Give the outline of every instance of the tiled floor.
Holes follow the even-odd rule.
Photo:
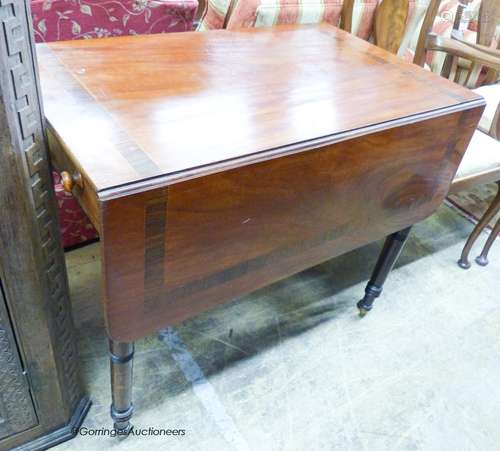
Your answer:
[[[494,183],[491,184],[479,185],[467,191],[463,191],[455,194],[449,195],[449,199],[455,204],[477,220],[481,217],[496,197],[498,190],[498,186]],[[500,220],[500,211],[492,219],[489,224],[492,229],[498,220]]]
[[[377,243],[335,259],[162,332],[161,339],[153,335],[137,343],[135,365],[135,428],[185,428],[185,436],[112,438],[81,436],[56,448],[62,450],[244,450],[272,451],[291,450],[333,450],[372,451],[385,450],[487,451],[500,449],[500,242],[494,243],[489,267],[474,266],[465,272],[454,264],[472,225],[444,205],[434,216],[415,227],[407,247],[386,285],[386,290],[373,311],[363,319],[358,318],[355,303],[361,295],[381,244]],[[94,403],[83,426],[90,428],[110,427],[107,347],[99,301],[100,281],[98,244],[67,254],[84,381]]]

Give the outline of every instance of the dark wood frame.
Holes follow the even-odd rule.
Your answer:
[[[357,304],[359,311],[361,317],[365,316],[373,307],[374,302],[382,293],[384,283],[402,251],[408,239],[412,226],[399,231],[388,236],[382,249],[370,279],[365,289],[365,296]]]
[[[0,180],[0,208],[9,215],[0,222],[0,274],[10,325],[0,327],[12,327],[11,352],[18,353],[23,377],[27,382],[36,414],[24,427],[0,441],[0,449],[40,450],[52,446],[74,436],[90,405],[89,399],[84,395],[78,372],[78,362],[65,265],[58,227],[56,206],[42,124],[42,114],[37,77],[36,56],[34,51],[30,8],[27,0],[0,0]],[[16,391],[10,412],[19,410],[23,416],[28,404],[22,391]],[[1,353],[0,366],[7,365],[9,353]]]

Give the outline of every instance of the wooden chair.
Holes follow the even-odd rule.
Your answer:
[[[480,0],[429,0],[425,1],[417,0],[344,0],[344,5],[342,13],[341,28],[365,39],[370,39],[377,45],[419,65],[424,65],[426,53],[424,49],[425,40],[430,31],[434,31],[440,35],[449,36],[453,34],[452,29],[458,28],[464,6],[463,2],[471,3],[467,18],[472,11],[476,16],[475,5],[480,5],[478,13],[479,18],[474,17],[470,22],[471,27],[461,31],[465,39],[485,45],[492,44],[488,41],[495,31],[495,26],[487,19],[498,15],[496,11],[500,6],[500,0],[487,0],[481,4]],[[444,57],[427,58],[433,70],[440,72]],[[473,80],[477,83],[477,76],[479,72],[476,67],[475,73],[476,77],[470,77],[467,87],[475,87]],[[476,19],[478,19],[480,32],[473,31]],[[409,58],[414,51],[414,57]],[[467,62],[461,59],[461,63]]]
[[[500,20],[500,0],[482,0],[478,16],[478,27],[476,44],[430,34],[442,0],[430,0],[419,33],[413,62],[421,66],[425,65],[427,52],[434,51],[445,52],[448,56],[441,70],[441,75],[470,88],[475,87],[481,74],[487,68],[486,85],[475,90],[486,99],[488,104],[451,186],[450,193],[455,193],[472,188],[477,185],[495,182],[498,186],[498,194],[480,220],[467,240],[458,263],[460,267],[466,269],[470,267],[468,256],[473,245],[487,225],[500,210],[500,84],[496,83],[500,69],[500,51],[490,47]],[[409,0],[382,0],[377,6],[374,17],[373,41],[377,45],[393,53],[400,53],[408,22]],[[352,31],[354,5],[356,0],[345,0],[341,23],[345,30]],[[488,262],[487,255],[492,244],[500,229],[500,219],[495,226],[476,262],[484,267]],[[463,8],[458,7],[453,27],[458,30]],[[469,64],[462,64],[465,59]]]
[[[449,39],[430,34],[426,41],[426,50],[446,52],[448,64],[443,65],[441,75],[470,88],[475,87],[482,72],[487,69],[485,84],[474,90],[486,99],[487,105],[478,128],[468,148],[451,186],[450,193],[457,193],[481,184],[496,183],[498,188],[496,196],[473,230],[463,249],[458,265],[465,269],[470,268],[469,255],[472,247],[482,232],[500,210],[500,84],[496,83],[500,69],[500,51],[489,47],[494,39],[497,26],[500,22],[500,2],[496,0],[482,0],[478,16],[478,28],[476,44],[456,39]],[[488,253],[500,229],[500,219],[493,229],[476,261],[480,266],[488,265]],[[467,66],[462,65],[462,71],[457,70],[461,58],[470,62]],[[496,45],[500,46],[500,39]]]
[[[490,85],[486,85],[474,90],[486,98],[487,105],[478,129],[475,133],[462,161],[451,187],[450,193],[455,193],[469,189],[477,185],[495,182],[499,188],[496,196],[470,235],[464,247],[458,263],[461,268],[470,269],[469,254],[473,245],[485,228],[500,210],[500,83]],[[468,82],[478,75],[483,67],[488,68],[490,73],[497,73],[500,69],[500,51],[485,47],[473,45],[461,41],[444,38],[431,34],[427,41],[426,46],[428,50],[445,52],[455,60],[459,58],[465,58],[471,62],[470,68],[466,78]],[[476,261],[479,265],[484,266],[488,264],[488,253],[500,229],[500,219],[493,229]],[[442,75],[450,77],[455,77],[453,70]]]
[[[373,23],[373,40],[374,44],[393,53],[403,53],[402,45],[410,40],[412,34],[416,37],[418,36],[415,52],[413,59],[413,63],[424,66],[426,53],[425,48],[426,37],[431,31],[440,6],[441,0],[430,0],[428,6],[424,6],[425,10],[420,28],[418,26],[420,22],[419,14],[413,24],[409,22],[410,6],[410,0],[383,0],[377,3],[374,13]],[[349,32],[353,32],[355,9],[356,11],[357,0],[345,0],[342,13],[341,22],[341,28]],[[418,2],[413,1],[414,5],[413,11],[416,15],[416,3]],[[370,34],[365,32],[364,35],[368,38]],[[364,2],[370,4],[370,2]]]
[[[487,52],[494,39],[497,28],[500,24],[500,0],[482,0],[479,11],[477,39],[476,43],[477,45],[486,47]],[[483,68],[482,64],[472,63],[472,67],[470,69],[465,82],[465,85],[470,88],[475,88]],[[486,80],[487,84],[491,84],[498,80],[498,71],[490,68]],[[497,40],[497,48],[500,48],[500,35]]]
[[[208,7],[208,1],[206,0],[199,0],[198,3],[198,7],[195,15],[194,22],[193,26],[195,30],[200,26],[200,22],[205,15]]]
[[[237,0],[199,0],[199,4],[195,19],[195,23],[196,31],[205,31],[217,29],[226,29],[231,13],[237,2]]]

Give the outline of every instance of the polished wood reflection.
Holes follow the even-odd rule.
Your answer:
[[[285,153],[290,146],[322,137],[330,137],[333,143],[336,135],[476,99],[475,95],[399,60],[386,52],[329,25],[311,26],[293,25],[262,29],[124,37],[108,39],[57,42],[38,46],[42,87],[46,101],[45,109],[48,121],[97,192],[160,176],[171,180],[187,177],[190,170],[198,175],[209,173],[215,163],[231,161],[236,165],[261,152],[280,149]]]
[[[479,119],[480,109],[474,109],[376,133],[322,148],[186,181],[171,186],[108,201],[103,207],[102,230],[108,326],[112,335],[122,340],[131,340],[169,324],[175,324],[207,309],[404,228],[429,216],[443,200],[465,149]],[[164,216],[157,217],[160,208]]]
[[[126,343],[352,249],[404,229],[431,214],[443,200],[484,107],[484,101],[475,94],[418,67],[404,63],[390,53],[327,25],[130,37],[57,43],[39,47],[43,92],[54,161],[71,174],[81,174],[81,189],[74,191],[100,229],[104,279],[104,304],[110,338]]]

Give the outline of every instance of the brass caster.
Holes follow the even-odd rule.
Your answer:
[[[369,310],[364,309],[366,308],[358,307],[359,313],[360,318],[362,318],[366,316],[369,312]]]
[[[125,438],[126,437],[130,434],[133,429],[133,425],[129,422],[125,427],[122,427],[122,426],[115,423],[114,428],[115,434],[119,437]]]
[[[471,266],[470,262],[467,260],[460,259],[457,263],[460,268],[465,269],[469,269]]]
[[[483,266],[483,267],[488,265],[489,261],[488,261],[487,257],[481,255],[477,257],[476,258],[475,260],[478,265]]]
[[[117,411],[113,406],[110,407],[112,419],[114,420],[113,425],[114,431],[117,437],[121,437],[123,438],[128,436],[132,430],[133,426],[130,421],[135,407],[131,404],[127,410],[123,411]]]

